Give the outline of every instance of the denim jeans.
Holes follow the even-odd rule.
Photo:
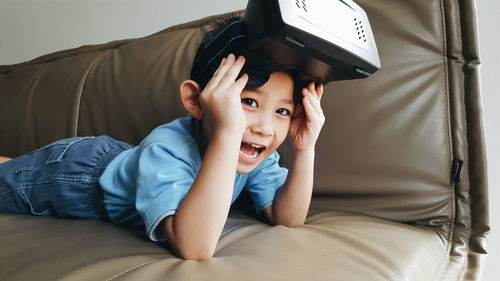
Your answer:
[[[102,136],[92,137],[78,137],[59,140],[46,146],[13,159],[0,165],[0,213],[31,214],[41,216],[53,216],[93,220],[102,220],[109,221],[103,202],[103,191],[98,182],[100,176],[109,162],[122,151],[133,147],[132,145],[119,141],[107,136]]]

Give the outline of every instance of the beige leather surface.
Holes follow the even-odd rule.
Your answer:
[[[138,232],[123,230],[103,222],[78,221],[15,215],[0,215],[3,227],[1,247],[6,251],[0,255],[1,260],[6,259],[5,253],[9,253],[10,265],[2,273],[9,278],[1,280],[31,280],[34,272],[43,277],[50,275],[50,279],[43,278],[39,280],[204,280],[324,280],[433,280],[445,258],[445,245],[431,230],[353,214],[312,210],[306,225],[292,228],[281,226],[271,227],[253,219],[242,216],[230,219],[216,250],[214,258],[203,262],[185,261],[173,256],[164,249],[146,241],[147,237]],[[27,263],[31,266],[29,271],[21,270]],[[32,241],[25,244],[12,242],[21,240]]]
[[[486,254],[486,239],[488,232],[488,205],[481,102],[479,87],[479,62],[474,1],[360,0],[370,18],[378,45],[383,68],[369,79],[331,83],[326,88],[323,104],[327,120],[318,142],[312,208],[324,212],[309,215],[308,225],[294,229],[272,228],[250,217],[232,213],[225,230],[235,229],[223,237],[214,260],[199,264],[172,259],[167,250],[145,241],[140,234],[101,223],[0,215],[0,263],[2,275],[17,280],[36,274],[46,281],[64,277],[68,280],[104,280],[108,278],[138,280],[159,280],[165,277],[190,280],[191,275],[204,280],[244,278],[251,281],[271,275],[275,279],[310,276],[318,280],[477,280]],[[20,65],[0,66],[0,155],[15,156],[64,137],[105,134],[136,144],[154,127],[185,114],[178,100],[178,83],[188,77],[191,62],[202,34],[221,15],[169,28],[152,36],[57,52]],[[459,183],[451,181],[452,159],[465,160]],[[286,165],[288,154],[284,145],[282,159]]]
[[[453,245],[450,255],[450,264],[447,273],[455,272],[448,280],[454,280],[453,275],[459,275],[464,266],[464,260],[467,267],[463,273],[463,280],[476,280],[480,277],[482,264],[487,255],[487,236],[490,230],[489,226],[487,176],[485,146],[479,71],[480,65],[479,50],[477,38],[477,32],[476,10],[474,1],[443,1],[447,34],[447,67],[449,74],[450,108],[453,148],[454,156],[465,160],[462,179],[456,186],[455,192],[456,210],[454,229],[452,237]],[[469,248],[468,252],[463,249]]]

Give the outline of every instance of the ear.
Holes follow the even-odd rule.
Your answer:
[[[203,113],[200,104],[199,99],[201,91],[200,87],[198,83],[192,80],[184,80],[180,85],[180,98],[183,105],[186,110],[196,119],[201,120],[203,116]]]

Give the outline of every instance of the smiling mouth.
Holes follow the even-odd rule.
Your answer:
[[[251,159],[257,158],[258,155],[266,149],[266,147],[262,145],[244,142],[241,143],[239,154]]]

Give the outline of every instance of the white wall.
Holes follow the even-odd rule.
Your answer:
[[[489,184],[490,212],[490,225],[492,229],[490,236],[488,250],[489,254],[482,280],[487,281],[499,280],[500,272],[500,201],[500,191],[497,187],[500,183],[500,97],[498,89],[498,85],[500,77],[500,71],[498,67],[498,62],[500,62],[500,32],[497,30],[500,23],[500,1],[496,0],[477,0],[477,9],[479,29],[481,59],[482,63],[481,70],[485,128],[486,132],[488,162]]]
[[[168,0],[39,0],[0,0],[0,64],[10,64],[26,61],[44,54],[88,44],[104,43],[113,40],[144,36],[163,29],[169,26],[211,15],[245,8],[247,0],[184,0],[180,1]],[[484,111],[489,167],[491,226],[496,230],[500,227],[499,215],[500,205],[496,203],[500,196],[500,190],[495,188],[500,181],[500,131],[498,123],[500,122],[500,95],[496,94],[497,83],[500,78],[500,72],[496,62],[500,61],[500,35],[497,29],[499,24],[500,4],[499,0],[477,0],[480,34],[482,65],[482,85],[484,101]],[[490,235],[489,248],[490,253],[483,279],[485,281],[498,280],[500,259],[500,232],[496,231]]]
[[[212,15],[246,8],[246,0],[237,0],[133,0],[0,0],[0,64],[10,64],[24,61],[56,51],[91,44],[103,43],[113,40],[145,36],[173,25]]]

